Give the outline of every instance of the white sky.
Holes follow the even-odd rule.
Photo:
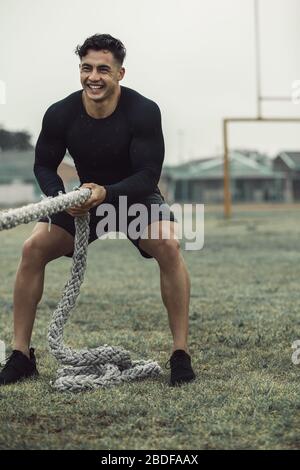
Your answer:
[[[165,163],[173,164],[190,159],[213,155],[222,151],[221,119],[226,116],[254,116],[256,111],[256,97],[253,0],[110,0],[106,2],[95,0],[0,0],[0,79],[6,84],[6,104],[0,104],[0,123],[9,129],[18,130],[25,129],[32,133],[34,144],[38,136],[43,115],[48,106],[80,88],[77,57],[73,52],[77,44],[82,44],[85,38],[95,33],[108,33],[120,39],[127,47],[126,72],[122,84],[136,90],[157,102],[162,112],[166,151]],[[262,94],[291,96],[292,81],[300,78],[300,0],[260,0],[262,67]],[[254,148],[273,154],[281,149],[300,150],[300,122],[298,125],[240,124],[233,127],[229,137],[232,147]],[[263,107],[265,115],[300,117],[300,104],[280,103],[266,103]]]

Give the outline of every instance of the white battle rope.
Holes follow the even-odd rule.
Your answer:
[[[56,381],[52,384],[55,389],[62,391],[79,391],[114,385],[139,379],[157,376],[163,372],[156,362],[140,360],[132,362],[129,352],[121,348],[106,346],[91,349],[73,350],[65,346],[63,339],[64,326],[70,315],[71,311],[75,306],[85,274],[89,234],[89,214],[75,218],[76,236],[70,278],[66,284],[61,299],[58,304],[49,327],[48,338],[50,351],[62,366],[58,371]],[[75,205],[83,204],[90,196],[92,190],[85,188],[51,198],[45,198],[42,202],[0,212],[0,230],[9,229],[24,223],[28,223],[64,210]]]

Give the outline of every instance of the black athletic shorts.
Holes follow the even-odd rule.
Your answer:
[[[164,220],[168,220],[174,222],[178,222],[174,214],[162,195],[158,193],[154,193],[138,201],[146,207],[147,217],[143,225],[139,229],[141,235],[147,225],[149,225],[154,222]],[[64,211],[51,216],[51,223],[59,226],[64,229],[74,237],[75,237],[75,228],[74,217]],[[89,244],[97,239],[104,234],[108,233],[108,229],[104,229],[103,233],[96,233],[97,224],[108,214],[100,215],[96,215],[97,207],[90,209],[90,225]],[[119,229],[119,205],[114,205],[116,212],[116,228],[115,232],[120,232],[121,230],[136,247],[144,258],[151,258],[153,257],[138,247],[140,238],[131,238],[129,233],[127,232],[129,223],[139,215],[127,216],[127,227],[126,231]],[[154,213],[151,218],[151,205],[159,205],[160,210],[158,214]],[[49,223],[48,217],[44,217],[37,221],[42,222]],[[72,257],[73,253],[70,253],[65,256]],[[131,205],[128,202],[128,207]]]

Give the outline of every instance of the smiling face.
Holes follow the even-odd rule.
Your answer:
[[[80,65],[80,76],[81,84],[88,98],[95,102],[100,102],[105,100],[116,93],[117,88],[125,73],[125,69],[116,61],[113,55],[110,51],[104,50],[96,51],[98,50],[89,49],[84,57],[82,57]]]

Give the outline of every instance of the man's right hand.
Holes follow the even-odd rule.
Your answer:
[[[83,209],[79,206],[75,206],[65,210],[68,214],[74,217],[76,217],[86,215],[89,211],[85,209]]]
[[[89,199],[85,203],[80,206],[75,206],[70,208],[65,211],[74,217],[86,215],[90,209],[102,203],[106,196],[106,190],[104,187],[94,183],[84,183],[80,188],[88,188],[92,190],[92,193]]]

